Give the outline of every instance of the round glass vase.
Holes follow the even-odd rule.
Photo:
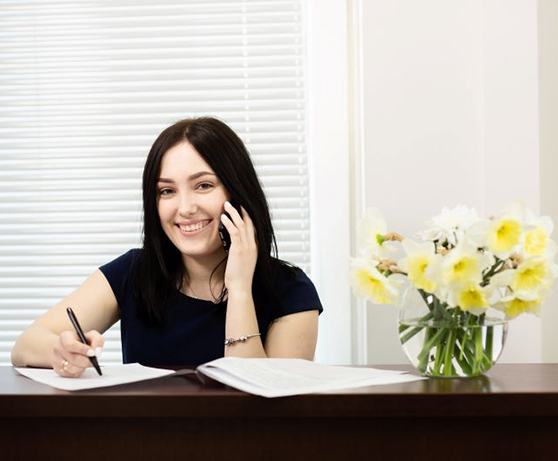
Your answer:
[[[486,314],[476,315],[462,310],[458,307],[452,308],[442,303],[432,295],[415,289],[407,289],[403,297],[399,318],[399,337],[406,356],[421,375],[431,377],[473,377],[481,375],[488,371],[498,359],[503,349],[507,333],[508,323],[498,310],[491,316]],[[495,311],[489,308],[489,312]]]

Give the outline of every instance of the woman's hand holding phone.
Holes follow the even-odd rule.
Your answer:
[[[75,331],[68,330],[62,332],[59,336],[51,355],[51,365],[55,372],[61,376],[65,377],[78,378],[84,372],[86,368],[93,367],[88,357],[92,356],[90,350],[99,359],[104,343],[104,338],[98,331],[94,330],[84,333],[89,345],[83,344],[79,339]]]
[[[224,208],[231,218],[224,214],[221,217],[221,221],[230,235],[231,244],[228,253],[228,258],[225,273],[225,286],[229,292],[243,291],[251,294],[253,276],[257,260],[257,245],[255,235],[255,229],[252,221],[245,209],[240,207],[242,215],[227,201]]]

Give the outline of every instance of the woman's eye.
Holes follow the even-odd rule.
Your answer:
[[[167,188],[159,190],[159,195],[162,196],[167,196],[171,194],[172,192],[172,190]]]
[[[203,190],[207,190],[213,187],[213,184],[209,183],[200,183],[197,187],[197,189]]]

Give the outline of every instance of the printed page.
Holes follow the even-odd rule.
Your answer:
[[[79,378],[72,378],[60,377],[53,369],[30,368],[15,368],[19,373],[33,380],[59,389],[72,391],[97,388],[141,381],[174,374],[175,370],[170,370],[147,367],[141,365],[137,363],[129,364],[102,366],[101,369],[103,375],[99,376],[94,368],[87,368]]]
[[[243,391],[266,397],[275,397],[308,393],[323,392],[339,389],[347,389],[364,386],[399,383],[424,379],[401,371],[384,370],[372,368],[361,368],[325,365],[302,359],[263,359],[226,357],[213,361],[198,367],[198,371],[218,381]]]

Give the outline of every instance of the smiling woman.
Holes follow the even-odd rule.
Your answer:
[[[49,366],[62,376],[79,377],[90,364],[87,356],[98,355],[104,343],[102,334],[117,321],[121,320],[123,363],[137,362],[147,365],[197,365],[222,356],[313,358],[317,337],[318,314],[323,310],[315,288],[303,271],[277,258],[275,238],[267,202],[246,148],[238,136],[224,123],[214,118],[205,117],[180,121],[164,130],[155,141],[146,160],[143,176],[144,235],[142,249],[133,249],[98,269],[74,292],[33,323],[18,339],[12,351],[12,363],[17,366]],[[72,305],[85,330],[90,346],[80,343],[73,331],[66,330],[65,307]],[[226,252],[219,234],[220,223],[230,235],[230,247]]]
[[[161,165],[161,176],[158,180],[158,212],[162,227],[167,237],[182,252],[185,265],[188,265],[188,260],[195,257],[202,258],[209,262],[223,259],[223,251],[218,237],[218,226],[224,203],[229,197],[222,184],[207,164],[189,142],[183,142],[171,148],[164,156]]]

